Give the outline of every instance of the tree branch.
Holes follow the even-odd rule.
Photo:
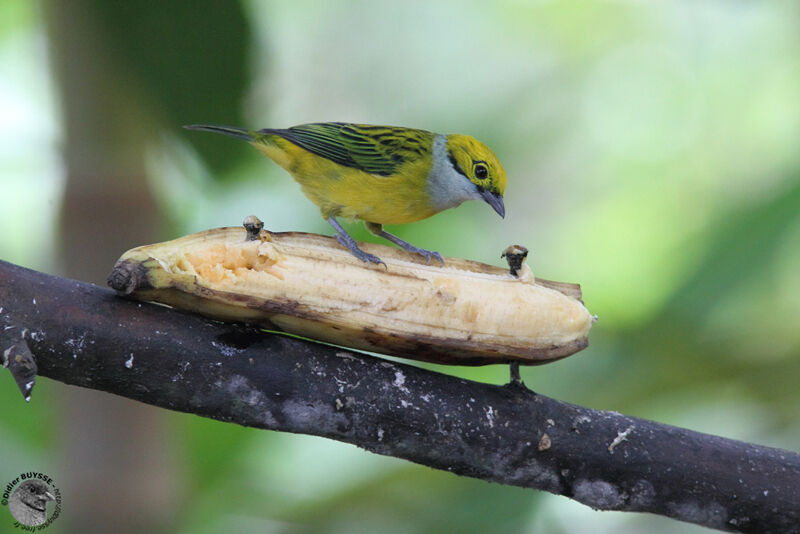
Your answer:
[[[73,385],[106,391],[158,406],[253,427],[317,435],[357,445],[370,451],[484,480],[544,490],[577,500],[596,509],[649,512],[722,530],[750,532],[800,532],[800,454],[736,441],[649,421],[572,405],[533,393],[519,385],[496,386],[468,381],[407,365],[292,338],[266,334],[244,326],[217,323],[160,306],[129,301],[97,286],[43,274],[0,261],[0,320],[26,329],[25,341],[37,360],[38,374]],[[21,340],[0,331],[0,353]]]

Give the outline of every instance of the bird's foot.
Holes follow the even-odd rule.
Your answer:
[[[356,258],[366,263],[381,264],[386,268],[386,264],[377,256],[365,252],[359,248],[356,241],[343,229],[334,216],[330,216],[327,220],[333,227],[337,233],[336,237],[339,243],[349,250]]]
[[[442,267],[444,264],[444,260],[440,253],[435,251],[431,251],[424,249],[408,244],[407,247],[403,247],[406,251],[418,254],[425,258],[427,264],[431,264],[431,259],[437,260]]]
[[[381,224],[370,222],[365,222],[366,227],[370,232],[391,242],[408,252],[421,255],[425,259],[428,264],[430,264],[432,258],[437,260],[442,267],[444,264],[444,260],[440,253],[420,248],[413,245],[390,233],[384,230]]]
[[[367,253],[358,247],[355,242],[346,238],[339,234],[336,235],[338,242],[348,249],[356,258],[366,263],[381,264],[386,268],[386,264],[380,258],[375,255]]]

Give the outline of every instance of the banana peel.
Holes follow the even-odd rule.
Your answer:
[[[518,261],[511,271],[465,259],[445,258],[444,266],[425,264],[407,252],[379,244],[359,243],[362,249],[383,259],[385,266],[362,263],[330,237],[299,232],[273,233],[261,229],[260,221],[249,217],[244,227],[216,228],[162,243],[133,248],[121,256],[109,277],[109,285],[119,293],[143,301],[154,301],[219,320],[253,324],[351,348],[444,364],[477,365],[517,362],[530,365],[546,363],[572,354],[588,346],[587,334],[594,320],[582,303],[579,285],[536,279],[528,266]]]

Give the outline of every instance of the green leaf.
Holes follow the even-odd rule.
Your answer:
[[[90,0],[89,4],[114,61],[123,75],[130,73],[132,81],[139,85],[154,104],[168,131],[183,134],[182,125],[201,122],[245,125],[241,112],[241,103],[249,81],[247,49],[251,39],[251,31],[240,3],[209,0],[142,0],[134,2],[98,0]],[[229,169],[248,149],[246,144],[221,142],[218,138],[186,132],[186,137],[217,174]]]

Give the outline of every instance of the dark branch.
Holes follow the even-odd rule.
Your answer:
[[[29,402],[38,371],[35,359],[25,339],[28,331],[10,322],[8,315],[0,317],[0,325],[3,329],[0,333],[0,363],[9,370],[25,400]]]
[[[800,455],[560,402],[532,392],[519,385],[497,386],[477,383],[340,349],[261,332],[240,326],[221,324],[159,306],[125,300],[106,289],[29,270],[0,261],[0,320],[26,329],[25,342],[36,357],[40,375],[74,385],[106,391],[154,405],[254,427],[316,435],[351,443],[373,452],[393,456],[462,475],[562,494],[597,509],[650,512],[719,529],[749,532],[800,532]],[[20,341],[0,333],[0,351]]]

